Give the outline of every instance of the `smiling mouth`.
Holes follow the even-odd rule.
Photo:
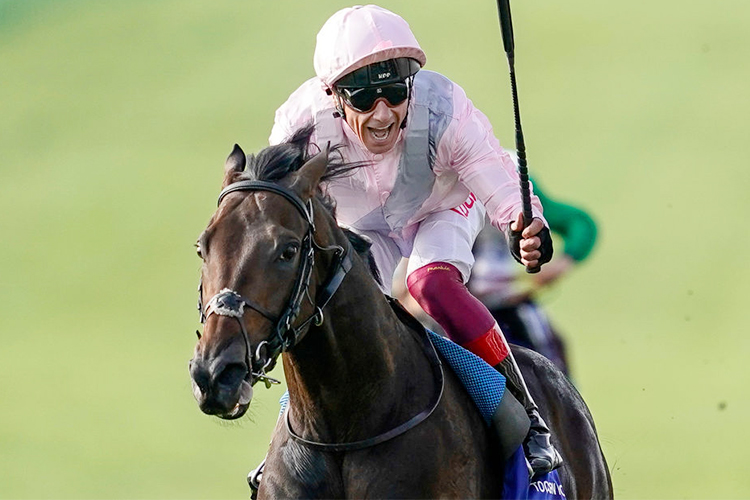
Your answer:
[[[368,127],[368,129],[372,137],[377,141],[383,141],[387,140],[390,134],[393,125],[388,125],[390,126],[380,128]]]

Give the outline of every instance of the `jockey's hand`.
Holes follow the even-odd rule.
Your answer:
[[[516,260],[528,268],[535,268],[540,266],[545,263],[550,261],[553,252],[552,241],[549,231],[540,218],[533,218],[531,222],[527,227],[523,228],[523,214],[519,212],[515,221],[510,224],[510,231],[509,240],[511,252]]]

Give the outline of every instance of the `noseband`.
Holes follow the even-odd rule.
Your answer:
[[[292,204],[307,223],[307,229],[302,241],[301,254],[302,261],[298,270],[294,286],[285,308],[279,315],[275,315],[248,298],[229,288],[225,288],[211,298],[204,308],[202,304],[202,283],[199,289],[199,299],[198,306],[203,324],[212,314],[235,318],[239,324],[246,344],[246,362],[252,385],[261,380],[268,386],[279,381],[267,376],[266,372],[273,368],[279,355],[293,347],[300,339],[305,329],[312,321],[317,326],[323,325],[323,310],[335,293],[347,273],[352,267],[351,246],[348,242],[346,249],[340,246],[321,247],[314,240],[315,231],[312,199],[306,203],[294,192],[277,184],[265,181],[248,180],[234,183],[223,189],[218,197],[218,206],[228,194],[238,191],[264,191],[279,194]],[[246,306],[257,312],[274,324],[272,338],[263,341],[253,350],[243,319]],[[333,262],[328,277],[317,293],[315,304],[310,297],[309,286],[314,264],[315,250],[334,252]],[[299,313],[305,295],[315,308],[315,312],[297,326],[292,326]]]

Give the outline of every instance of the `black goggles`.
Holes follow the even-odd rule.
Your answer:
[[[356,111],[361,112],[368,112],[374,107],[377,100],[383,98],[392,106],[399,105],[407,99],[408,95],[408,86],[406,82],[399,82],[380,86],[372,86],[356,88],[336,88],[336,92],[344,101],[347,105]]]

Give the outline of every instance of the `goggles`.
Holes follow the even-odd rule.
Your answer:
[[[356,88],[336,88],[336,94],[350,107],[356,111],[364,113],[373,109],[377,100],[383,98],[388,102],[390,106],[396,106],[407,100],[409,91],[407,83],[403,81],[379,86],[371,86]]]

